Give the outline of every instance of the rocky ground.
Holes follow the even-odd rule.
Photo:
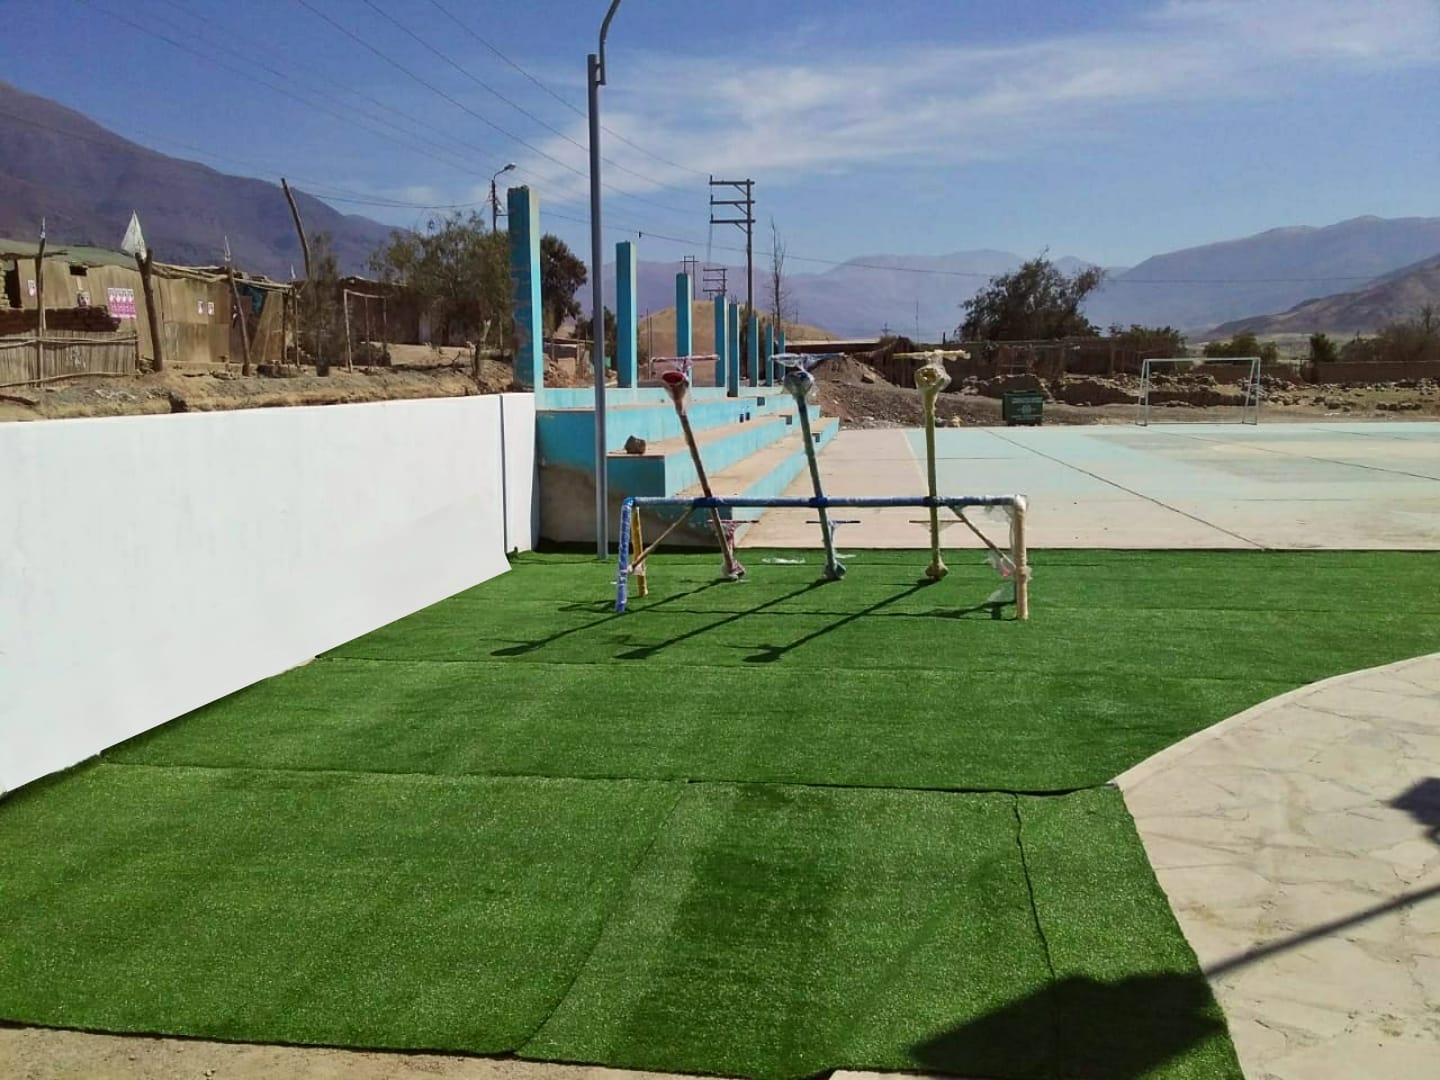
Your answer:
[[[0,421],[107,416],[329,404],[498,393],[512,388],[514,372],[504,360],[481,359],[478,376],[469,350],[413,347],[389,366],[336,368],[323,377],[310,368],[279,375],[244,377],[233,371],[155,373],[121,378],[83,377],[36,386],[0,389]],[[987,380],[970,377],[941,395],[936,409],[940,423],[949,426],[1000,424],[1001,396],[1006,389],[1035,389],[1045,393],[1045,424],[1133,423],[1139,388],[1139,378],[1070,376],[1049,380],[1029,375]],[[1266,420],[1348,417],[1359,419],[1422,419],[1440,417],[1440,387],[1430,381],[1334,386],[1291,383],[1267,377],[1261,382]],[[913,386],[894,386],[863,360],[848,357],[823,363],[815,372],[822,409],[849,427],[919,426],[922,422],[920,399]],[[1196,372],[1157,376],[1151,395],[1153,420],[1223,420],[1242,403],[1242,389]],[[547,366],[547,386],[590,386],[593,378],[570,362]],[[711,374],[697,365],[696,385],[711,385]]]
[[[937,421],[944,426],[992,425],[1001,423],[1001,396],[1006,389],[1033,389],[1045,393],[1043,421],[1050,424],[1132,423],[1135,419],[1140,385],[1137,376],[1109,377],[1068,376],[1047,381],[1034,376],[1014,376],[1002,379],[967,379],[951,387],[937,402]],[[1262,380],[1262,406],[1267,420],[1311,420],[1327,417],[1366,419],[1424,419],[1440,417],[1440,386],[1430,381],[1336,386],[1297,384],[1267,377]],[[894,386],[868,365],[854,358],[822,365],[816,371],[819,399],[825,413],[840,417],[843,427],[918,427],[923,421],[920,397],[913,387]],[[1151,418],[1156,421],[1225,420],[1241,406],[1244,394],[1240,386],[1220,384],[1212,376],[1187,373],[1156,377],[1151,394]]]

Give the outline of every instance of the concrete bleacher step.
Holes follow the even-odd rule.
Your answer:
[[[612,486],[631,494],[672,494],[698,482],[698,475],[686,441],[683,435],[648,443],[644,455],[613,451],[607,456],[607,475]],[[760,451],[793,431],[799,430],[794,410],[759,416],[754,419],[696,431],[695,436],[707,474],[716,474]]]
[[[740,497],[763,498],[780,496],[808,468],[801,430],[798,422],[789,429],[789,433],[765,447],[725,468],[717,470],[706,469],[715,497]],[[838,418],[812,418],[811,425],[818,453],[839,430]],[[763,513],[762,509],[722,509],[722,516],[752,523]],[[677,493],[681,498],[699,498],[703,493],[697,481]],[[703,525],[702,516],[697,514],[693,520],[697,526]]]

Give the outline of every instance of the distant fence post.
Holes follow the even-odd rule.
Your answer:
[[[44,380],[44,338],[46,326],[45,319],[44,296],[43,261],[46,242],[45,232],[42,226],[35,262],[36,272],[36,293],[37,313],[36,346],[36,368],[35,377],[37,384]]]
[[[152,280],[153,252],[147,248],[143,257],[137,252],[135,259],[141,278],[142,290],[147,316],[147,323],[150,332],[155,372],[163,371],[165,366],[163,354],[162,337]]]

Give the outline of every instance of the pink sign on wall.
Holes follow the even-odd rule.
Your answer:
[[[136,312],[135,291],[130,289],[112,287],[107,289],[107,306],[112,317],[119,319],[133,319],[137,317]]]

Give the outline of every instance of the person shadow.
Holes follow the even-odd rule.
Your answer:
[[[1240,1080],[1242,1073],[1228,1042],[1224,1020],[1202,974],[1140,974],[1111,983],[1077,975],[1058,980],[1021,999],[927,1039],[911,1048],[916,1063],[928,1072],[957,1076],[1063,1077],[1090,1080],[1135,1080],[1208,1042],[1201,1072],[1209,1080]]]

